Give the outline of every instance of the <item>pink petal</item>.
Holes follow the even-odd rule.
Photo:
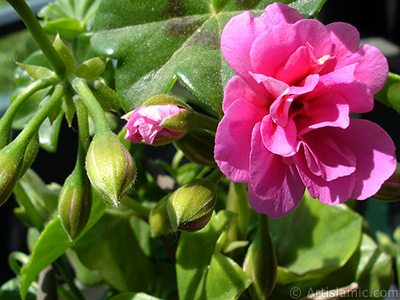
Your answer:
[[[316,20],[304,19],[294,24],[294,29],[297,32],[296,37],[297,41],[302,45],[309,45],[313,48],[316,58],[319,59],[327,55],[331,55],[332,49],[332,43],[329,32],[327,30],[324,25]],[[284,35],[286,34],[282,33]]]
[[[327,93],[339,94],[347,100],[345,101],[349,104],[350,113],[364,113],[372,110],[374,103],[374,99],[368,87],[361,81],[357,80],[354,76],[356,66],[354,63],[353,65],[349,65],[324,75],[320,77],[320,84],[318,85],[310,96],[316,98],[320,95],[329,94]]]
[[[308,164],[310,171],[315,175],[319,176],[326,181],[331,181],[341,177],[347,176],[355,172],[356,168],[356,158],[353,152],[348,149],[345,144],[339,143],[323,129],[313,131],[303,136],[304,144],[305,142],[304,150],[305,158]]]
[[[264,22],[270,26],[275,25],[282,23],[294,23],[302,19],[302,15],[296,10],[282,3],[276,2],[265,7],[265,11],[260,17]]]
[[[264,197],[260,197],[255,193],[253,188],[251,184],[249,184],[248,198],[250,204],[257,212],[265,214],[269,216],[274,219],[280,218],[286,215],[295,208],[302,198],[305,190],[304,184],[302,183],[300,178],[295,167],[291,166],[284,166],[285,170],[285,177],[282,185],[280,189],[274,196],[270,198]],[[269,180],[269,177],[264,180]]]
[[[303,182],[310,194],[313,198],[317,198],[321,202],[328,205],[334,205],[342,203],[348,200],[355,185],[355,175],[353,174],[345,177],[341,177],[335,180],[329,182],[323,179],[319,176],[314,175],[310,170],[304,152],[300,151],[293,157],[298,171]]]
[[[375,47],[368,44],[364,45],[356,52],[348,58],[338,63],[336,69],[340,68],[344,66],[353,64],[357,63],[354,76],[359,80],[365,83],[370,89],[372,94],[376,93],[382,88],[385,83],[387,79],[388,73],[388,65],[387,60],[381,52]]]
[[[348,127],[349,123],[349,106],[345,98],[339,94],[329,94],[325,95],[322,95],[317,98],[307,102],[304,114],[300,114],[294,117],[300,136],[312,130],[328,126],[344,128]]]
[[[241,77],[237,76],[233,76],[229,81],[225,89],[223,104],[223,111],[226,112],[229,107],[232,103],[238,99],[242,99],[247,101],[257,106],[262,106],[266,107],[269,101],[267,98],[261,95],[254,92],[249,86]]]
[[[272,98],[276,98],[284,94],[286,94],[289,89],[289,87],[286,83],[271,77],[266,76],[262,74],[257,74],[250,72],[251,75],[257,83],[261,83],[265,88],[268,93],[271,94]]]
[[[263,119],[261,123],[261,128],[262,142],[265,147],[271,152],[277,155],[284,156],[290,156],[297,152],[298,141],[297,140],[297,130],[296,125],[292,119],[289,119],[285,127],[280,126],[275,124],[272,119],[271,115],[266,115]],[[251,144],[254,145],[254,143]]]
[[[252,73],[262,74],[269,77],[275,77],[275,75],[281,66],[285,65],[289,57],[302,45],[297,36],[297,32],[292,24],[281,24],[268,29],[262,34],[255,39],[251,47],[250,54],[251,63],[253,67]]]
[[[343,143],[357,156],[357,162],[355,176],[355,187],[351,195],[353,199],[363,200],[375,194],[380,188],[383,183],[393,174],[396,167],[395,147],[389,135],[378,125],[367,120],[351,119],[350,126],[345,130],[336,129],[332,128],[328,129],[336,136],[338,143]]]
[[[246,11],[230,19],[230,21],[225,26],[221,36],[221,50],[227,62],[238,75],[243,79],[256,91],[263,93],[264,89],[254,82],[253,78],[250,76],[249,71],[254,71],[251,66],[250,57],[250,50],[254,40],[268,28],[269,24],[265,22],[262,18],[254,18],[250,12]]]
[[[296,85],[304,79],[307,75],[311,69],[313,60],[312,60],[310,52],[310,47],[306,46],[302,46],[297,48],[293,54],[291,54],[287,61],[284,65],[277,69],[277,71],[275,75],[276,79],[283,81],[290,85]]]
[[[326,28],[330,33],[331,39],[334,45],[335,45],[333,54],[338,60],[342,60],[350,56],[355,52],[356,52],[359,46],[360,40],[360,35],[358,31],[355,27],[350,24],[341,22],[336,22],[327,25]]]
[[[214,156],[217,163],[223,173],[231,180],[235,182],[249,182],[250,178],[249,169],[249,161],[252,131],[255,124],[261,120],[268,112],[266,108],[261,108],[253,105],[245,100],[239,99],[230,106],[219,124],[216,134],[216,145],[214,151]]]
[[[285,166],[281,157],[270,152],[264,146],[261,134],[261,127],[260,123],[257,123],[253,130],[250,157],[250,181],[255,194],[259,197],[268,199],[274,196],[281,189],[285,176]]]

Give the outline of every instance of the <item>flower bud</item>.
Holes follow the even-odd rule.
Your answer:
[[[392,201],[400,201],[400,165],[398,162],[394,173],[389,179],[385,181],[380,189],[372,198],[379,200],[391,202]]]
[[[89,147],[86,158],[86,168],[87,174],[93,186],[100,195],[106,200],[111,201],[116,205],[118,205],[120,199],[134,182],[136,175],[136,165],[134,160],[130,154],[120,141],[116,135],[110,131],[106,131],[95,135]]]
[[[163,235],[168,234],[172,229],[169,219],[167,208],[167,204],[169,196],[168,194],[167,196],[163,197],[151,211],[149,218],[149,223],[151,232],[151,236],[154,238]]]
[[[171,225],[174,230],[181,230],[191,232],[197,231],[204,227],[209,221],[212,215],[216,202],[216,185],[207,179],[197,179],[179,188],[168,198],[167,209]]]
[[[4,148],[0,150],[0,206],[6,202],[10,196],[20,175],[23,164],[23,157],[26,147],[19,149],[13,146],[13,144],[9,144]]]
[[[180,149],[190,161],[201,165],[210,166],[214,166],[215,164],[214,156],[215,136],[208,131],[196,128],[192,128],[188,134],[180,140],[175,142],[176,147]]]
[[[253,299],[268,299],[275,286],[277,277],[277,259],[273,243],[270,236],[268,220],[268,216],[259,214],[257,233],[255,238],[249,248],[244,261],[244,271],[254,280],[250,288],[250,293]]]
[[[163,145],[178,140],[188,132],[195,122],[195,115],[193,110],[185,103],[173,97],[166,95],[157,95],[148,100],[141,106],[137,108],[123,117],[124,119],[128,120],[126,127],[128,131],[125,139],[138,143],[143,142],[155,146]]]
[[[62,226],[70,238],[71,240],[77,237],[85,227],[88,221],[90,214],[92,202],[92,193],[90,183],[85,173],[77,167],[70,176],[66,180],[59,197],[58,210]]]

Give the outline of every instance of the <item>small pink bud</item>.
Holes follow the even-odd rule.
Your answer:
[[[177,140],[187,133],[194,123],[194,114],[191,108],[184,103],[171,96],[163,95],[159,95],[150,99],[144,104],[126,115],[124,117],[128,122],[126,126],[127,130],[127,134],[125,138],[130,141],[138,143],[144,142],[151,145],[156,146],[166,144]]]

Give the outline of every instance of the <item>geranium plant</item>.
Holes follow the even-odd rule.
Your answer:
[[[8,109],[0,121],[0,206],[7,201],[17,201],[16,215],[29,229],[27,239],[30,253],[15,252],[10,255],[10,266],[17,276],[0,287],[0,299],[50,299],[83,300],[87,288],[98,287],[102,293],[99,299],[121,300],[290,299],[384,298],[393,280],[392,258],[399,256],[395,244],[384,234],[378,235],[378,246],[363,217],[354,210],[357,200],[372,198],[388,201],[398,200],[399,190],[395,146],[388,134],[377,124],[349,116],[371,111],[376,99],[399,111],[397,88],[400,76],[388,72],[388,61],[376,47],[360,44],[360,37],[356,28],[346,23],[323,24],[314,19],[326,0],[303,1],[165,0],[57,0],[41,9],[39,22],[24,0],[7,0],[18,13],[41,50],[18,64],[19,82]],[[45,183],[31,167],[40,148],[56,153],[63,118],[77,137],[76,160],[63,184]],[[20,131],[12,138],[12,129]]]

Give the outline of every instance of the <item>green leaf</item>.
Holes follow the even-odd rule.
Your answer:
[[[57,217],[52,220],[46,227],[41,234],[31,254],[31,257],[28,265],[24,266],[21,272],[23,276],[21,286],[21,295],[22,299],[26,299],[27,292],[31,284],[42,270],[47,266],[53,262],[65,252],[73,243],[82,238],[85,234],[99,219],[104,213],[107,207],[104,203],[103,199],[95,193],[93,193],[93,202],[91,214],[88,224],[81,235],[74,241],[70,241],[62,226],[59,218]]]
[[[29,65],[21,63],[17,63],[20,67],[24,69],[32,79],[37,80],[41,78],[52,77],[56,76],[55,75],[55,73],[49,69],[45,67],[37,66],[33,65]]]
[[[254,15],[261,15],[266,5],[276,1],[248,0],[244,1],[186,0],[157,0],[153,1],[141,0],[136,1],[128,0],[103,0],[97,11],[94,25],[95,31],[92,40],[92,47],[102,56],[106,56],[118,60],[116,72],[116,87],[122,98],[122,106],[125,111],[130,111],[139,106],[152,96],[168,92],[178,77],[193,93],[217,112],[222,113],[221,107],[223,91],[228,80],[234,73],[226,63],[220,50],[220,37],[224,26],[230,18],[246,9],[253,10]],[[325,0],[288,0],[283,1],[299,9],[301,13],[308,17],[316,15]],[[221,10],[217,13],[211,6],[216,5]]]
[[[63,112],[60,112],[58,116],[54,122],[52,124],[48,117],[45,121],[44,121],[40,127],[39,132],[39,138],[40,146],[44,149],[49,152],[54,153],[57,151],[59,135],[62,122],[64,114]]]
[[[88,60],[77,66],[75,70],[75,74],[79,77],[84,78],[91,80],[95,80],[105,69],[106,65],[105,59],[97,57]]]
[[[212,257],[209,271],[206,280],[206,289],[207,299],[231,300],[238,299],[241,294],[248,288],[252,281],[251,279],[236,262],[220,253],[215,252]]]
[[[111,298],[108,300],[162,300],[162,299],[154,297],[144,293],[122,293]]]
[[[360,286],[347,297],[339,298],[342,299],[382,299],[393,280],[393,273],[391,265],[391,258],[386,254],[379,251],[378,247],[368,235],[363,234],[360,242],[356,250],[346,264],[341,268],[324,277],[323,276],[310,279],[305,279],[286,286],[278,285],[271,296],[270,300],[292,299],[288,295],[294,295],[293,291],[297,292],[298,298],[302,298],[319,291],[325,291],[325,297],[330,290],[337,291],[338,288],[347,286],[353,282],[357,282]]]
[[[400,113],[400,75],[395,74],[390,72],[387,80],[384,86],[378,93],[374,95],[374,98],[388,106],[392,108],[399,113]]]
[[[120,291],[149,292],[154,282],[154,266],[143,252],[130,227],[129,220],[124,214],[105,214],[94,227],[86,234],[84,239],[80,239],[74,247],[82,263],[91,270],[98,270],[103,278],[111,285]]]
[[[62,36],[72,39],[79,34],[89,29],[90,21],[96,10],[100,0],[58,0],[51,3],[46,6],[39,12],[39,16],[45,19],[45,23],[42,27],[49,33],[58,33]]]
[[[59,56],[60,56],[64,63],[66,67],[66,69],[68,73],[72,73],[75,69],[75,61],[73,56],[69,49],[68,49],[64,43],[60,38],[58,34],[53,43],[53,45]]]
[[[13,278],[3,284],[0,288],[0,300],[20,300],[20,294],[19,294],[21,286],[21,279],[19,278]],[[30,288],[26,296],[26,300],[35,300],[37,291],[35,288],[31,287]]]
[[[180,237],[176,255],[176,265],[178,292],[180,299],[204,299],[203,288],[206,272],[211,261],[212,256],[214,252],[216,242],[222,231],[232,219],[234,215],[232,212],[224,211],[220,211],[218,214],[214,214],[210,221],[202,230],[192,233],[182,232]]]
[[[299,205],[290,214],[283,218],[276,220],[271,220],[270,225],[271,234],[277,255],[279,268],[278,269],[278,281],[281,285],[311,278],[324,276],[343,266],[348,260],[357,248],[361,235],[362,217],[350,210],[345,204],[333,206],[327,206],[312,198],[306,193]]]
[[[65,37],[71,39],[83,32],[84,32],[84,28],[83,28],[78,20],[71,18],[63,18],[48,22],[43,25],[43,29],[48,33],[55,34],[59,34],[63,37]]]

